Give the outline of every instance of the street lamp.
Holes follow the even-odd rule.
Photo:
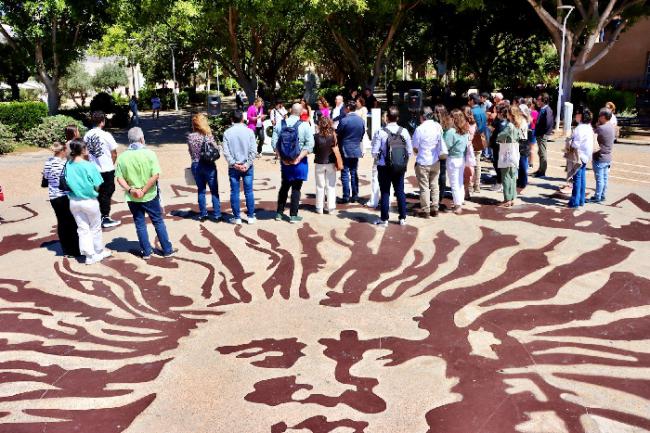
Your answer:
[[[564,75],[565,44],[566,34],[566,28],[568,19],[570,15],[575,8],[574,6],[568,6],[558,6],[557,10],[568,10],[568,11],[564,19],[562,33],[562,40],[560,58],[560,68],[559,81],[558,96],[556,116],[556,133],[560,128],[560,122],[562,105],[562,101],[564,93],[563,83]]]

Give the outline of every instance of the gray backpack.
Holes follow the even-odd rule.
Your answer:
[[[406,171],[408,166],[409,156],[407,148],[406,141],[402,135],[403,128],[400,127],[395,134],[386,128],[382,129],[388,136],[386,142],[386,154],[384,159],[386,166],[390,167],[393,172],[398,173],[402,173]]]

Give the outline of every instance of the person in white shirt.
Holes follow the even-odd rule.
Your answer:
[[[333,126],[335,130],[338,126],[339,120],[346,115],[343,96],[337,95],[335,99],[335,106],[332,111],[331,115],[333,122]]]
[[[283,100],[278,98],[275,102],[275,107],[271,110],[270,117],[271,122],[274,127],[280,124],[282,120],[286,118],[288,113],[286,109],[283,104]]]
[[[372,141],[372,150],[371,152],[377,163],[379,184],[381,193],[381,215],[379,220],[375,221],[375,224],[381,227],[387,227],[389,218],[390,188],[392,184],[397,197],[399,216],[399,225],[406,225],[406,199],[404,191],[404,182],[405,172],[396,170],[389,165],[388,156],[387,142],[389,138],[389,133],[394,136],[401,136],[409,156],[413,155],[413,149],[410,135],[406,129],[399,126],[397,123],[399,119],[399,108],[395,106],[390,106],[386,115],[387,125],[375,134]]]
[[[115,162],[117,158],[117,150],[118,146],[115,140],[111,134],[104,130],[106,119],[104,113],[100,111],[92,112],[92,121],[94,128],[90,130],[85,134],[84,139],[88,149],[90,157],[90,161],[97,165],[101,174],[103,181],[98,191],[98,198],[101,215],[101,223],[103,228],[108,228],[120,225],[120,222],[110,218],[111,200],[112,196],[115,191]]]
[[[591,125],[592,119],[592,114],[590,110],[585,108],[582,113],[582,117],[578,126],[574,129],[571,141],[571,147],[577,149],[581,165],[574,177],[573,182],[573,189],[571,198],[568,205],[571,208],[577,208],[585,205],[586,181],[586,166],[591,161],[593,152],[594,131]]]
[[[423,109],[421,116],[421,124],[416,129],[414,133],[412,142],[413,150],[416,155],[416,163],[415,170],[420,190],[420,217],[427,218],[438,216],[439,194],[440,154],[443,153],[444,145],[444,141],[442,137],[443,132],[440,124],[434,120],[434,113],[432,108],[428,106]]]
[[[618,126],[617,118],[615,115],[616,111],[616,107],[614,103],[612,102],[608,102],[605,104],[605,108],[609,109],[611,112],[611,118],[608,123],[609,123],[613,126],[615,133],[615,143],[617,138],[619,138],[620,134],[620,129]]]

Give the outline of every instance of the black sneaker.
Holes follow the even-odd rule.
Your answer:
[[[109,228],[118,226],[122,223],[119,221],[114,220],[109,217],[103,217],[102,220],[102,228]]]

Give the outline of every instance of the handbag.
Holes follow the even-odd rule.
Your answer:
[[[207,137],[204,137],[203,140],[199,155],[199,161],[207,163],[213,163],[221,157],[219,149],[211,144],[207,141]]]
[[[66,179],[67,165],[67,161],[64,165],[63,169],[59,178],[59,188],[60,190],[65,192],[67,191],[71,191],[68,184],[67,183]]]
[[[507,143],[500,143],[498,159],[498,168],[517,168],[519,165],[520,154],[519,153],[519,143],[515,142],[511,142]]]
[[[42,188],[47,188],[49,185],[48,179],[44,176],[42,176],[41,185]]]
[[[475,133],[472,139],[472,144],[474,151],[478,152],[483,150],[487,148],[487,140],[485,134],[481,133]]]

